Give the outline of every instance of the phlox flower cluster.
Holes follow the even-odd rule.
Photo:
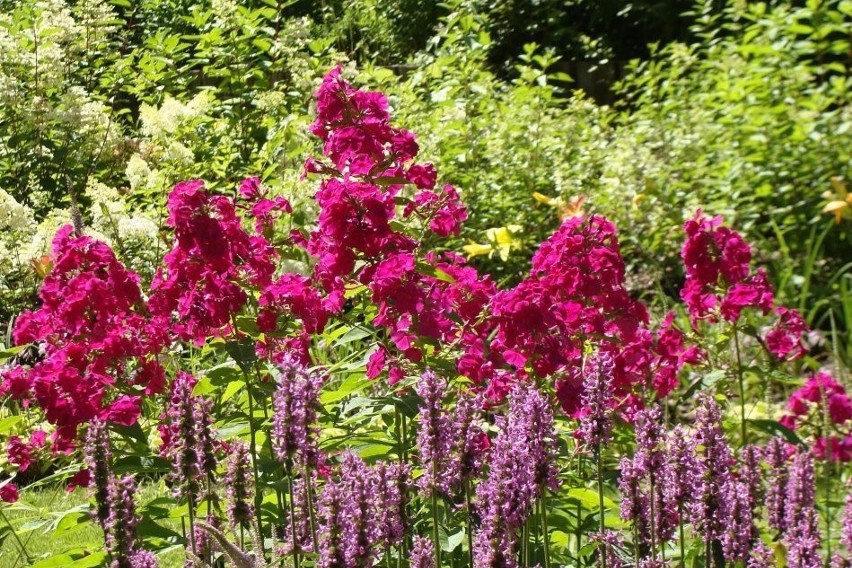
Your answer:
[[[232,318],[248,301],[243,286],[265,287],[270,284],[275,268],[274,260],[277,254],[263,236],[250,234],[245,231],[237,214],[233,200],[223,196],[210,194],[200,179],[178,183],[169,196],[167,225],[174,230],[175,245],[164,258],[164,268],[158,271],[151,286],[150,308],[152,313],[170,324],[174,334],[182,339],[203,343],[207,337],[221,334],[232,322]]]
[[[686,280],[680,295],[688,308],[694,328],[702,320],[714,322],[720,317],[726,321],[734,324],[740,319],[745,308],[755,308],[765,315],[774,312],[777,319],[775,326],[764,335],[765,347],[776,357],[782,360],[799,358],[805,354],[802,337],[809,329],[799,313],[794,310],[775,305],[774,292],[763,269],[752,272],[750,264],[752,258],[751,249],[739,233],[722,225],[722,217],[706,218],[699,209],[694,217],[683,226],[687,236],[681,255],[686,269]]]
[[[846,388],[835,380],[831,375],[825,372],[818,372],[807,379],[802,387],[793,392],[786,403],[789,413],[781,417],[780,422],[788,428],[802,431],[813,421],[820,426],[814,429],[820,432],[813,445],[813,451],[816,458],[845,462],[852,461],[852,430],[849,423],[852,418],[852,400],[847,393]]]
[[[67,452],[73,449],[78,426],[96,418],[119,424],[130,425],[136,422],[140,412],[140,396],[118,393],[137,385],[150,395],[161,392],[165,384],[164,371],[154,357],[162,348],[166,340],[164,329],[154,323],[145,310],[137,274],[125,268],[106,244],[75,234],[71,225],[66,225],[58,231],[53,241],[52,256],[53,268],[43,281],[39,296],[42,305],[38,310],[24,313],[16,321],[13,337],[16,344],[37,343],[39,352],[38,360],[30,366],[16,366],[0,371],[0,392],[27,403],[34,402],[44,410],[48,422],[57,426],[51,438],[54,452]]]

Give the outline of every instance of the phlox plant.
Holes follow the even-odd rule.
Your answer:
[[[500,568],[522,566],[773,566],[776,554],[786,553],[790,567],[848,566],[852,549],[852,508],[834,505],[841,481],[818,484],[819,473],[840,472],[850,457],[848,427],[852,407],[841,378],[815,366],[806,325],[797,311],[776,304],[768,273],[751,265],[751,248],[736,231],[698,211],[684,225],[682,306],[658,316],[628,293],[616,227],[604,217],[587,213],[568,217],[533,255],[530,272],[513,287],[501,287],[438,242],[458,235],[468,215],[460,189],[439,182],[435,166],[419,161],[416,135],[392,124],[386,96],[350,86],[338,66],[328,73],[315,93],[316,117],[309,130],[322,142],[322,156],[306,159],[303,183],[316,183],[317,220],[309,228],[290,222],[294,206],[255,177],[246,179],[229,195],[214,192],[200,179],[177,183],[166,202],[169,248],[149,284],[124,265],[110,247],[69,224],[57,231],[38,306],[18,316],[0,375],[0,394],[21,409],[19,432],[4,441],[9,465],[0,493],[6,504],[26,500],[28,475],[50,459],[69,465],[53,473],[53,481],[89,488],[90,507],[76,522],[94,523],[104,531],[103,546],[73,548],[45,561],[70,565],[157,566],[177,547],[189,566],[313,566],[328,568],[387,566]],[[161,488],[153,502],[135,498],[142,484]],[[21,559],[31,557],[19,526],[13,544]],[[791,394],[787,385],[816,370]]]

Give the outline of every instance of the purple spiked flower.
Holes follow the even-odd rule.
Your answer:
[[[293,523],[288,523],[284,540],[284,546],[285,554],[292,553],[294,540],[297,551],[302,552],[307,552],[313,550],[313,544],[310,523],[310,515],[308,493],[308,488],[304,476],[298,476],[293,481],[294,513]]]
[[[789,461],[785,442],[776,436],[767,443],[764,453],[764,459],[769,467],[767,489],[766,493],[767,523],[770,527],[782,533],[787,529],[786,501],[787,497],[788,475],[788,467]]]
[[[648,496],[642,489],[642,481],[645,476],[645,472],[637,468],[631,458],[625,456],[621,459],[620,466],[621,474],[619,480],[619,486],[622,497],[620,507],[621,518],[625,521],[634,523],[636,530],[643,542],[650,542],[651,531],[650,526],[650,509]]]
[[[668,433],[668,443],[669,477],[664,489],[666,503],[678,514],[679,522],[686,512],[693,506],[700,478],[700,467],[695,454],[695,444],[682,425],[678,425]]]
[[[701,476],[697,485],[698,493],[696,501],[692,508],[692,522],[702,535],[706,544],[717,542],[725,535],[728,520],[724,513],[731,510],[725,499],[729,496],[723,489],[731,475],[732,454],[726,440],[721,421],[721,412],[713,396],[708,394],[702,394],[699,399],[699,404],[695,414],[696,429],[696,447],[702,448],[698,454]]]
[[[419,428],[417,440],[419,455],[424,472],[418,480],[418,484],[422,490],[428,494],[442,488],[436,473],[444,471],[453,445],[452,425],[442,406],[442,401],[446,393],[447,386],[445,381],[439,377],[429,369],[423,372],[415,390],[423,402],[419,410],[418,422]]]
[[[808,450],[800,450],[794,457],[787,488],[786,519],[787,529],[782,540],[788,551],[788,568],[819,568],[822,564],[819,555],[820,538],[817,513],[815,507],[814,463],[812,453]]]
[[[531,385],[519,384],[510,393],[508,416],[495,419],[500,432],[491,447],[488,478],[477,486],[475,507],[482,521],[474,542],[474,568],[512,567],[517,565],[515,557],[518,540],[518,531],[527,520],[534,504],[544,487],[555,487],[557,482],[555,464],[555,435],[550,407],[545,397]]]
[[[136,550],[136,527],[139,522],[139,518],[136,514],[133,498],[137,490],[135,482],[131,475],[120,479],[113,477],[109,486],[108,496],[110,513],[105,524],[105,547],[113,559],[111,566],[115,568],[132,568],[130,560]]]
[[[337,568],[347,566],[344,550],[344,543],[343,506],[347,499],[338,483],[331,481],[324,488],[318,500],[318,535],[319,555],[317,562],[317,568]]]
[[[598,554],[605,556],[605,565],[609,568],[623,568],[623,562],[616,552],[615,548],[622,545],[617,532],[608,530],[603,533],[598,532],[591,535],[590,540],[593,542],[599,542]]]
[[[175,483],[174,493],[177,498],[186,498],[191,507],[198,503],[201,491],[201,483],[212,475],[216,465],[210,419],[211,411],[210,403],[192,394],[197,379],[186,372],[179,372],[172,385],[170,403],[167,414],[165,453],[172,463],[173,471],[170,476]]]
[[[666,451],[666,438],[661,423],[661,413],[658,406],[637,412],[635,417],[637,449],[633,459],[634,473],[641,473],[645,480],[647,500],[649,507],[648,515],[653,514],[654,534],[650,535],[650,543],[661,544],[671,538],[677,525],[677,516],[674,504],[665,498],[666,487],[673,475],[669,465],[670,459]]]
[[[848,552],[852,552],[852,491],[849,491],[845,498],[841,529],[841,535],[840,542],[846,547]]]
[[[441,482],[441,489],[451,495],[455,490],[469,482],[480,470],[482,463],[483,446],[482,441],[485,434],[477,424],[481,414],[482,402],[482,397],[459,393],[458,399],[449,416],[452,432],[452,447]]]
[[[129,559],[130,565],[131,568],[158,568],[158,564],[154,555],[149,551],[142,549],[135,551]]]
[[[371,481],[372,487],[371,491],[375,501],[374,511],[376,515],[375,523],[377,528],[379,545],[384,548],[399,545],[405,535],[405,496],[411,468],[405,464],[390,464],[379,462],[375,467]]]
[[[729,477],[721,488],[722,496],[721,502],[725,505],[724,517],[728,522],[721,539],[723,550],[726,560],[733,562],[740,561],[744,562],[750,557],[754,527],[753,514],[749,497],[749,489],[746,483],[740,480]]]
[[[87,467],[90,472],[92,491],[96,504],[95,516],[101,527],[105,529],[110,512],[109,507],[109,490],[112,478],[111,465],[112,457],[106,423],[96,418],[91,421],[88,428],[84,450],[84,457]]]
[[[228,458],[225,485],[228,504],[227,511],[228,519],[232,529],[241,524],[250,522],[255,512],[252,502],[254,481],[250,461],[250,457],[247,445],[239,440],[232,444],[231,452]]]
[[[531,468],[531,482],[535,487],[534,496],[539,494],[538,488],[545,487],[555,490],[558,486],[557,470],[555,462],[557,455],[557,436],[555,430],[552,408],[547,398],[532,383],[518,383],[512,391],[509,400],[509,435],[515,438],[518,445],[525,443]]]
[[[434,568],[434,547],[431,539],[415,535],[413,538],[413,545],[409,557],[409,564],[410,568]]]
[[[373,473],[359,457],[351,453],[347,453],[341,459],[339,481],[330,480],[326,485],[319,500],[319,557],[317,561],[318,568],[369,568],[373,566],[376,556],[375,546],[379,533],[375,520],[377,516],[373,508],[374,504],[371,493]]]
[[[587,364],[583,371],[583,393],[581,398],[584,410],[580,423],[579,435],[589,447],[599,448],[609,442],[612,436],[612,420],[613,378],[614,362],[611,354],[604,352],[598,352]]]
[[[774,556],[774,551],[769,548],[763,541],[758,540],[752,549],[750,556],[746,565],[747,568],[775,568],[776,564]]]
[[[292,354],[286,353],[278,364],[281,373],[278,379],[278,386],[274,395],[274,412],[272,422],[272,441],[275,452],[279,460],[286,464],[293,465],[293,460],[298,459],[303,465],[316,466],[318,458],[317,437],[317,413],[320,407],[318,397],[323,381],[321,376],[307,370]]]

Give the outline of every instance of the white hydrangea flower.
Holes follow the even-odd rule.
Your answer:
[[[184,104],[170,96],[166,97],[159,109],[147,104],[143,104],[140,109],[141,130],[145,135],[153,137],[161,137],[174,134],[180,127],[191,121],[201,117],[207,112],[210,103],[208,94],[202,91],[186,104]]]
[[[14,197],[4,190],[0,189],[0,229],[9,229],[12,231],[22,231],[34,225],[33,213],[30,208],[17,202]]]
[[[171,162],[180,163],[187,165],[191,165],[194,160],[194,156],[192,152],[189,148],[177,141],[171,141],[164,152],[166,156]]]
[[[134,190],[151,186],[151,182],[154,177],[154,173],[145,160],[138,154],[133,154],[130,158],[125,170],[125,174],[129,182],[130,188]]]
[[[126,240],[152,240],[156,238],[158,230],[157,224],[149,218],[143,215],[139,214],[119,219],[118,224],[118,234],[121,239]]]
[[[92,219],[92,225],[96,228],[103,231],[114,231],[113,225],[121,218],[127,215],[126,205],[117,190],[92,178],[91,177],[85,191],[85,195],[92,201],[91,213]]]
[[[37,226],[30,240],[22,243],[19,253],[19,258],[21,263],[27,263],[44,255],[49,255],[51,251],[51,244],[58,229],[67,224],[71,224],[71,215],[69,210],[63,209],[52,209]]]

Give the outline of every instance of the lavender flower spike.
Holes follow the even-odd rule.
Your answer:
[[[583,392],[581,400],[585,413],[581,419],[580,434],[585,443],[591,448],[599,448],[609,442],[612,436],[612,426],[613,376],[614,362],[611,354],[604,352],[598,352],[587,364],[583,372]]]

